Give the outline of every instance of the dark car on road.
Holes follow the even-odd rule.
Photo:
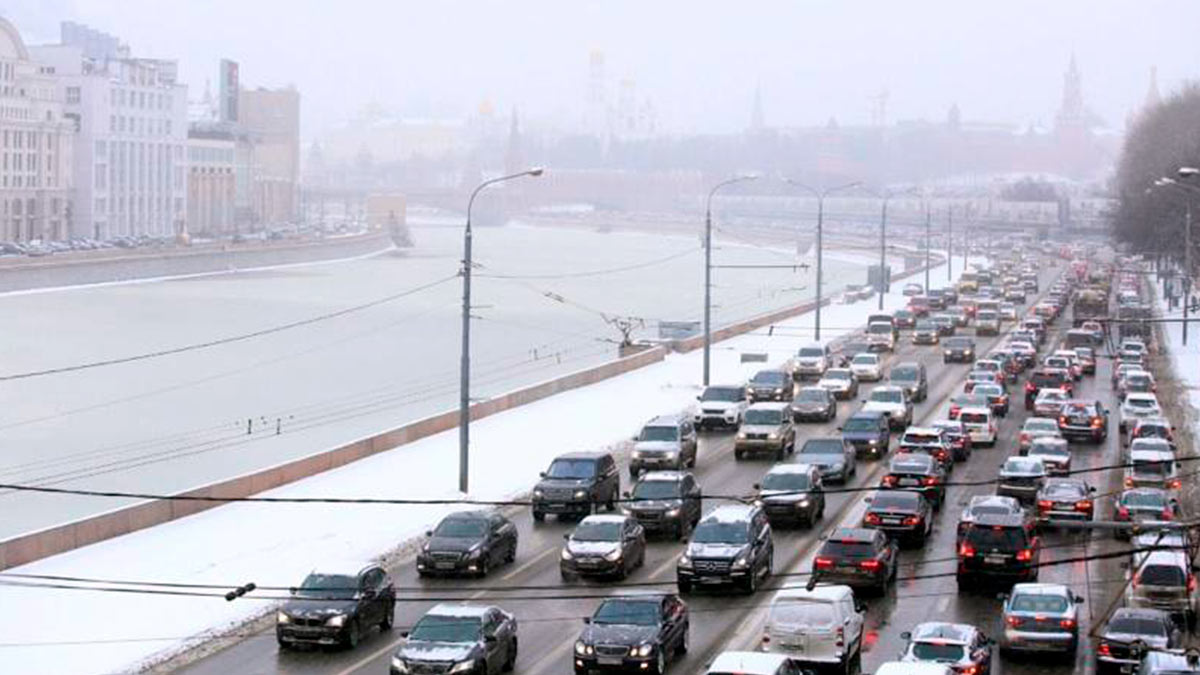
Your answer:
[[[584,517],[603,505],[610,511],[615,510],[620,493],[620,477],[614,458],[610,453],[589,451],[567,453],[556,458],[545,472],[541,472],[541,480],[532,491],[532,516],[535,521],[542,521],[547,513],[570,517]]]
[[[767,473],[760,483],[754,485],[757,496],[773,526],[785,523],[801,524],[810,527],[824,515],[825,499],[819,468],[808,464],[778,464]]]
[[[588,675],[595,672],[630,672],[663,675],[669,662],[687,653],[689,642],[690,617],[687,605],[675,594],[640,594],[604,599],[591,617],[584,620],[586,625],[573,647],[574,672],[578,675]]]
[[[416,567],[419,577],[434,574],[468,574],[486,576],[492,567],[515,560],[518,541],[517,527],[500,513],[481,511],[464,511],[450,514],[443,519],[434,530],[426,532],[428,539],[421,548],[416,558]]]
[[[905,490],[882,490],[875,493],[872,497],[863,519],[863,527],[881,530],[900,541],[922,547],[933,529],[933,510],[921,492]]]
[[[837,403],[833,394],[828,390],[819,386],[808,386],[800,388],[792,401],[791,407],[794,421],[799,422],[811,421],[828,422],[836,418],[837,410]]]
[[[925,367],[921,362],[909,362],[897,363],[891,370],[889,376],[889,384],[903,387],[914,402],[921,402],[927,399],[928,393],[928,381]]]
[[[366,631],[377,625],[382,630],[389,630],[394,622],[395,589],[392,581],[381,566],[352,564],[310,573],[297,588],[292,589],[292,597],[276,614],[276,636],[281,649],[301,644],[324,645],[337,645],[349,648],[356,647]]]
[[[1074,391],[1074,383],[1073,376],[1066,369],[1040,367],[1031,372],[1024,388],[1025,394],[1025,410],[1031,410],[1038,393],[1042,388],[1063,389],[1072,395]]]
[[[943,363],[971,363],[975,360],[976,348],[975,341],[969,337],[951,337],[944,341],[942,345],[943,357]]]
[[[1167,491],[1160,488],[1132,488],[1124,491],[1115,499],[1113,513],[1113,520],[1119,523],[1130,523],[1129,529],[1116,530],[1114,534],[1119,539],[1129,539],[1137,525],[1174,520],[1178,510],[1178,503]]]
[[[746,593],[754,593],[772,573],[774,548],[771,528],[765,511],[758,505],[727,504],[716,508],[704,517],[693,532],[689,544],[676,563],[677,583],[680,593],[687,594],[697,587],[733,586]]]
[[[394,654],[390,666],[390,675],[407,675],[413,673],[451,673],[467,675],[492,675],[513,670],[518,656],[517,620],[513,615],[493,606],[438,604],[425,613],[406,635],[406,639]]]
[[[912,332],[911,339],[913,344],[920,345],[922,344],[933,345],[939,342],[941,334],[937,324],[931,319],[919,319],[916,322]]]
[[[1107,438],[1109,413],[1099,400],[1090,401],[1072,400],[1062,406],[1058,420],[1059,429],[1064,437],[1070,439],[1077,439],[1082,438],[1095,443],[1101,443]]]
[[[891,434],[889,416],[881,411],[860,411],[847,418],[842,427],[842,440],[854,448],[858,455],[869,455],[873,458],[880,458],[888,453]]]
[[[856,589],[870,589],[880,595],[885,593],[889,584],[896,578],[898,564],[898,545],[881,531],[875,529],[842,527],[835,529],[823,543],[813,560],[812,574],[816,583],[835,584],[844,584]]]
[[[844,483],[856,474],[857,466],[855,449],[839,437],[817,437],[806,440],[798,453],[798,460],[817,467],[821,475],[822,480]]]
[[[792,375],[782,370],[773,369],[758,371],[747,384],[748,399],[751,403],[763,401],[775,401],[786,402],[792,399],[794,383]]]
[[[796,434],[790,403],[765,402],[753,404],[745,411],[742,423],[734,439],[734,455],[736,460],[740,460],[749,454],[768,454],[777,461],[781,461],[786,453],[794,451]]]
[[[890,463],[888,473],[881,478],[881,487],[921,490],[935,509],[939,508],[945,496],[945,472],[940,462],[932,456],[922,453],[902,453],[894,456]]]
[[[986,515],[1013,515],[1020,516],[1026,519],[1028,529],[1032,532],[1035,525],[1034,519],[1028,517],[1028,512],[1019,501],[1011,497],[995,495],[977,495],[972,497],[960,515],[957,527],[957,538],[960,542],[968,528],[980,518]]]
[[[633,570],[643,565],[645,560],[646,541],[644,528],[629,516],[607,515],[593,515],[582,520],[572,533],[564,535],[565,543],[560,555],[560,570],[563,581],[570,581],[580,576],[605,577],[624,579]]]
[[[1047,480],[1037,494],[1037,514],[1040,521],[1047,524],[1053,521],[1091,521],[1094,516],[1094,504],[1093,493],[1096,491],[1080,478],[1052,478]]]
[[[1111,675],[1134,672],[1142,662],[1141,655],[1134,650],[1135,643],[1140,643],[1142,649],[1155,650],[1171,650],[1181,648],[1183,639],[1181,631],[1167,612],[1158,609],[1121,607],[1116,609],[1099,634],[1096,646],[1096,666],[1098,675]]]
[[[1028,526],[1024,515],[982,515],[968,526],[959,544],[956,580],[960,591],[971,589],[974,585],[983,582],[1037,582],[1041,547],[1040,540]]]
[[[625,514],[635,519],[646,531],[662,533],[677,539],[685,539],[700,518],[702,507],[702,490],[692,473],[677,471],[656,471],[643,474],[626,495],[628,500],[623,509]]]

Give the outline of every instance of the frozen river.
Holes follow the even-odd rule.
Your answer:
[[[444,283],[367,309],[242,341],[116,365],[0,382],[0,482],[128,491],[173,492],[273,465],[456,406],[458,382],[461,228],[433,221],[414,227],[417,248],[368,258],[212,276],[0,296],[5,329],[0,344],[0,375],[61,368],[216,340],[320,316],[446,278]],[[653,335],[657,319],[699,319],[702,311],[702,254],[698,238],[513,226],[477,230],[473,341],[473,395],[482,398],[613,358],[619,334],[604,316],[627,316],[647,320],[639,335]],[[725,269],[714,271],[715,326],[804,300],[814,295],[813,271]],[[8,492],[0,495],[0,538],[119,507],[121,500]],[[785,264],[795,261],[791,252],[727,240],[714,249],[714,264]],[[865,282],[865,262],[834,254],[826,255],[826,288]],[[614,429],[616,438],[636,430]]]

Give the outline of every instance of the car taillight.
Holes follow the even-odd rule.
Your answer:
[[[1094,417],[1092,420],[1091,426],[1098,429],[1103,427],[1103,417]]]
[[[939,483],[939,479],[936,477],[927,477],[922,480],[922,484],[926,486],[934,486]]]
[[[997,403],[1000,405],[1006,405],[1008,401],[1008,396],[1006,395],[1002,395],[997,398]]]
[[[823,556],[818,556],[814,561],[814,567],[817,569],[831,569],[834,565],[834,560],[831,558]]]
[[[762,637],[762,644],[766,645],[770,643],[770,638],[769,634],[764,634]]]
[[[1072,619],[1063,619],[1059,621],[1060,627],[1070,630],[1075,628],[1076,624],[1076,621]]]
[[[1104,642],[1101,642],[1097,650],[1098,656],[1105,657],[1111,657],[1112,655],[1111,649],[1108,643]]]
[[[957,419],[959,416],[960,410],[959,406],[952,405],[949,410],[949,419]]]
[[[944,450],[939,450],[935,452],[938,459],[943,461],[947,459],[948,453]]]
[[[894,487],[897,483],[897,478],[892,475],[888,475],[883,477],[882,481],[882,485],[886,487]]]
[[[1173,512],[1170,507],[1166,507],[1162,512],[1161,516],[1162,516],[1163,520],[1173,520]]]
[[[1127,488],[1132,488],[1134,485],[1134,481],[1131,476],[1127,476],[1124,480],[1124,486]]]
[[[1064,426],[1068,424],[1068,418],[1065,416],[1060,416],[1058,421],[1059,425]]]
[[[1039,510],[1045,511],[1051,509],[1053,505],[1053,502],[1049,500],[1039,500],[1038,503]]]
[[[877,571],[881,566],[881,561],[874,559],[869,560],[865,560],[860,562],[860,567],[866,570],[871,571]]]
[[[1031,435],[1025,431],[1020,434],[1019,441],[1023,444],[1031,442]]]
[[[1016,560],[1019,562],[1028,562],[1032,561],[1033,555],[1033,549],[1023,549],[1018,551],[1016,555]]]
[[[868,524],[876,525],[881,523],[881,518],[877,514],[869,513],[865,515],[864,521]]]
[[[906,526],[913,526],[918,525],[921,521],[921,516],[909,516],[904,519],[903,524]]]
[[[1193,575],[1189,575],[1187,584],[1188,592],[1191,593],[1195,591],[1197,587],[1197,578]]]
[[[1025,391],[1028,392],[1032,392],[1036,391],[1037,387],[1031,382],[1027,382],[1025,385]]]
[[[1128,508],[1123,506],[1119,506],[1117,510],[1118,517],[1124,518],[1128,518],[1130,514]]]
[[[1005,619],[1009,626],[1015,628],[1020,626],[1023,621],[1022,617],[1016,616],[1010,616]]]
[[[967,543],[963,543],[959,549],[959,553],[960,557],[974,557],[976,554],[976,549],[971,545]]]
[[[1075,503],[1075,510],[1085,512],[1092,510],[1093,506],[1091,500],[1082,500]]]
[[[963,675],[977,675],[979,672],[979,665],[971,665],[966,667],[957,669],[957,672]]]
[[[1172,479],[1167,484],[1169,489],[1179,489],[1181,486],[1181,481],[1178,479]]]

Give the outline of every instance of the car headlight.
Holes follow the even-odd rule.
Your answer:
[[[679,451],[670,451],[663,454],[666,459],[673,459],[677,457],[679,453],[677,452]]]
[[[808,507],[810,503],[809,499],[805,498],[798,501],[797,503],[799,507]]]
[[[633,512],[630,508],[626,507],[621,507],[621,513],[626,516],[633,516]]]
[[[341,627],[345,624],[347,617],[345,614],[340,614],[329,617],[325,622],[326,626],[333,627]]]
[[[683,553],[678,560],[678,567],[689,568],[693,565],[689,555],[687,553]]]
[[[640,657],[648,657],[652,652],[654,647],[651,643],[646,643],[632,650],[633,655]]]
[[[593,647],[584,643],[583,641],[576,641],[574,649],[576,654],[581,655],[591,655],[594,651]]]
[[[564,547],[561,552],[561,560],[569,560],[573,559],[573,555],[568,548]]]
[[[456,663],[448,672],[451,673],[457,673],[468,672],[474,668],[475,664],[474,660],[469,660]]]
[[[394,655],[391,660],[391,668],[401,673],[408,673],[409,671],[406,662],[402,659]]]
[[[749,554],[743,554],[738,557],[732,564],[732,568],[737,569],[741,569],[746,568],[749,564]]]
[[[422,546],[421,548],[422,552],[428,553],[430,550],[430,544],[427,540]]]
[[[621,548],[616,548],[604,555],[605,560],[607,560],[611,562],[615,562],[621,559],[622,553]]]
[[[277,624],[289,624],[291,621],[291,617],[283,611],[279,611],[277,614]]]
[[[482,553],[483,549],[481,544],[476,544],[469,549],[467,555],[472,558],[477,557]]]
[[[638,459],[642,458],[642,452],[638,450],[634,450],[631,454],[632,458]]]
[[[737,438],[741,439],[745,439],[747,437],[746,432],[743,432],[739,431],[737,435]]]
[[[768,439],[773,440],[775,440],[779,438],[779,433],[777,432],[770,432],[768,435]]]
[[[588,494],[586,490],[577,490],[574,494],[574,499],[582,499],[586,498]]]
[[[868,445],[872,446],[876,446],[880,443],[878,439],[869,439],[868,441]]]
[[[680,509],[678,508],[667,510],[665,514],[666,518],[672,518],[680,516]]]
[[[544,494],[542,490],[540,489],[535,489],[533,492],[533,496],[536,498],[541,498]]]
[[[774,393],[778,394],[782,394],[783,392],[783,388],[776,388],[774,391]]]

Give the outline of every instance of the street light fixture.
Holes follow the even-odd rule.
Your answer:
[[[859,187],[861,182],[857,181],[821,190],[809,186],[791,179],[784,178],[785,182],[793,186],[808,191],[818,199],[818,214],[816,247],[817,252],[816,287],[816,297],[814,335],[814,341],[820,341],[821,313],[823,286],[823,205],[825,197],[835,192]]]
[[[1178,176],[1181,178],[1188,178],[1200,176],[1200,168],[1194,167],[1180,167],[1177,171]]]
[[[1182,324],[1182,344],[1186,347],[1188,338],[1188,316],[1190,312],[1191,278],[1192,273],[1191,262],[1191,255],[1192,203],[1191,194],[1200,194],[1200,188],[1182,183],[1169,177],[1162,177],[1154,182],[1154,187],[1173,187],[1186,194],[1185,199],[1184,254],[1184,272],[1183,276],[1184,288],[1183,311],[1184,320]],[[1186,167],[1179,170],[1180,175],[1184,175]]]
[[[726,186],[741,182],[755,180],[759,177],[754,174],[743,174],[725,180],[712,187],[707,196],[706,203],[705,230],[704,246],[705,252],[704,262],[705,268],[704,301],[703,354],[703,384],[706,388],[710,382],[711,321],[711,255],[712,223],[711,208],[713,199],[718,190]]]
[[[916,194],[915,188],[897,192],[885,190],[879,192],[860,186],[862,191],[882,201],[880,229],[880,272],[878,294],[878,310],[882,312],[884,307],[884,294],[890,287],[889,279],[886,272],[887,268],[886,257],[886,241],[887,209],[889,200],[894,196],[910,194]]]
[[[464,251],[461,274],[463,278],[460,384],[459,429],[459,490],[466,496],[469,486],[469,434],[470,412],[470,325],[472,258],[472,208],[477,195],[486,188],[495,184],[524,177],[540,177],[544,172],[543,167],[533,167],[528,170],[483,181],[472,191],[468,202],[466,224],[464,234]]]

